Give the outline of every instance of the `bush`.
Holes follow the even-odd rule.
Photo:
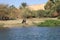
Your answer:
[[[48,17],[49,12],[48,14],[49,11],[47,10],[38,10],[37,12],[37,16],[40,17]]]
[[[47,27],[45,26],[49,27],[53,27],[60,26],[60,21],[54,20],[46,20],[45,22],[39,23],[38,22],[37,26],[42,26],[45,27],[43,26]]]

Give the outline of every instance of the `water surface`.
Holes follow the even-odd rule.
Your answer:
[[[0,40],[60,40],[60,28],[54,28],[42,27],[23,27],[21,28],[12,28],[5,30],[0,30]]]

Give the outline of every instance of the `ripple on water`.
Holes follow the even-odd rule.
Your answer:
[[[0,40],[56,40],[60,40],[60,28],[54,28],[42,27],[25,27],[21,28],[11,28],[5,31],[4,29],[4,31],[0,31]],[[3,38],[4,38],[5,39],[3,39]]]

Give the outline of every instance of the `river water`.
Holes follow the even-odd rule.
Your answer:
[[[24,27],[20,28],[19,27],[15,28],[11,28],[4,30],[0,30],[0,40],[60,40],[60,28],[56,28],[58,27],[54,28],[49,27],[51,28],[47,27]]]

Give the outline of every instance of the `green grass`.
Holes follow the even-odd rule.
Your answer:
[[[56,20],[47,20],[44,22],[38,23],[35,25],[42,27],[55,27],[60,26],[60,21]]]

